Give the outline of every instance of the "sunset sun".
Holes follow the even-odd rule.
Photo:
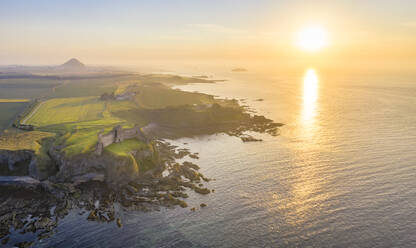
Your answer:
[[[328,41],[327,38],[327,33],[325,29],[321,27],[310,27],[302,29],[298,34],[297,39],[297,46],[301,48],[302,50],[310,52],[316,52],[327,46]]]

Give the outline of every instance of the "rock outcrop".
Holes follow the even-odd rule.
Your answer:
[[[40,183],[40,181],[33,178],[29,176],[0,176],[0,185],[3,186],[8,186],[22,188],[36,188]]]
[[[6,172],[4,176],[12,175],[19,176],[29,176],[39,180],[39,174],[37,166],[37,160],[34,152],[30,150],[19,150],[15,151],[9,150],[0,150],[0,167],[1,171]]]
[[[121,94],[116,95],[114,92],[110,93],[105,93],[100,96],[100,100],[103,101],[120,101],[129,100],[133,100],[137,93],[138,92],[128,92],[128,91]]]
[[[153,154],[149,151],[144,151],[132,152],[132,156],[114,158],[111,154],[105,153],[98,155],[94,153],[90,154],[83,154],[69,158],[65,157],[59,150],[51,149],[49,153],[51,157],[59,166],[59,170],[54,179],[58,182],[67,182],[80,183],[88,181],[104,181],[108,184],[120,187],[138,178],[139,176],[139,166],[136,161],[139,161],[147,156],[152,156]]]

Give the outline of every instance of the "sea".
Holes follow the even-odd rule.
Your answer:
[[[250,110],[285,125],[280,128],[280,135],[275,137],[265,134],[251,133],[264,141],[244,143],[238,138],[220,134],[175,140],[171,143],[199,153],[199,160],[187,159],[199,165],[203,174],[213,180],[206,185],[216,191],[208,195],[200,195],[190,192],[187,208],[162,209],[154,212],[119,212],[123,225],[120,229],[115,223],[109,224],[90,222],[76,211],[71,211],[67,217],[61,220],[53,235],[49,238],[35,243],[34,247],[387,247],[416,247],[416,77],[404,76],[399,73],[366,73],[350,71],[337,74],[311,65],[287,74],[281,70],[263,72],[249,68],[245,71],[233,72],[231,66],[211,71],[198,66],[192,71],[181,70],[166,72],[176,74],[203,75],[220,81],[213,84],[195,84],[176,86],[182,90],[208,93],[220,98],[237,99]],[[207,207],[201,208],[200,203],[205,203]],[[190,211],[193,206],[197,211]]]

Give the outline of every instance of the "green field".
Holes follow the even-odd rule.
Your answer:
[[[139,107],[149,109],[157,109],[169,107],[176,106],[191,104],[205,104],[214,103],[215,101],[212,96],[200,93],[194,93],[177,90],[172,89],[164,85],[152,83],[152,84],[147,83],[140,85],[136,86],[133,90],[138,92],[135,98],[135,102]]]
[[[21,120],[21,124],[32,125],[39,131],[57,134],[55,144],[61,146],[65,155],[70,157],[94,151],[100,132],[108,132],[117,125],[125,127],[131,127],[135,125],[143,126],[155,119],[155,113],[149,115],[149,111],[156,111],[171,107],[199,104],[207,104],[216,102],[213,97],[205,94],[185,92],[172,89],[166,85],[181,84],[193,82],[210,82],[205,80],[168,75],[135,75],[102,77],[98,78],[62,80],[14,79],[8,81],[0,80],[0,88],[6,88],[10,89],[11,94],[18,98],[4,100],[0,104],[0,115],[4,120],[4,126],[11,122],[18,113],[23,113],[24,106],[28,104],[23,102],[42,96],[38,104],[26,111],[25,115]],[[115,156],[131,156],[130,151],[144,148],[148,145],[133,139],[109,146],[105,150]],[[134,99],[119,101],[115,100],[105,101],[100,100],[100,96],[105,93],[122,94],[126,91],[136,93]],[[24,94],[23,88],[27,88],[30,90]],[[5,108],[1,108],[5,104]]]
[[[149,145],[140,141],[136,139],[129,139],[120,143],[116,143],[109,146],[104,149],[109,152],[110,152],[115,155],[120,156],[128,156],[131,151],[134,150],[148,149]]]
[[[0,99],[0,103],[19,103],[28,102],[31,100],[29,99]]]
[[[0,79],[0,98],[5,99],[13,98],[20,99],[32,99],[47,96],[53,93],[53,89],[63,82],[59,80],[39,79],[24,78],[26,79]]]
[[[46,132],[34,131],[29,132],[25,132],[19,133],[7,134],[0,136],[0,150],[32,150],[36,152],[40,150],[40,143],[42,139],[55,136],[55,134]]]
[[[46,126],[66,123],[87,121],[100,119],[103,118],[102,114],[105,109],[105,102],[99,101],[97,97],[80,97],[78,98],[59,98],[53,99],[43,102],[41,102],[39,106],[34,109],[35,113],[29,118],[25,120],[26,124],[37,126]]]
[[[121,78],[111,78],[109,79],[103,78],[99,79],[90,79],[70,80],[66,80],[65,83],[56,88],[50,96],[59,98],[64,97],[78,97],[95,96],[99,96],[104,93],[114,91],[117,87],[116,82]]]

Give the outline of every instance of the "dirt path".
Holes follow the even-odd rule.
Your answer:
[[[26,122],[34,115],[44,102],[40,102],[35,108],[36,109],[33,109],[23,120],[22,118],[21,124],[26,125]]]

